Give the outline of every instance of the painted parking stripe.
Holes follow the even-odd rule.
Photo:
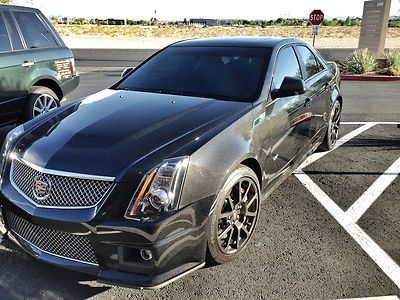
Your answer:
[[[351,220],[356,223],[367,210],[389,185],[393,182],[400,172],[400,158],[398,158],[369,188],[360,197],[347,211],[346,213]]]
[[[299,169],[303,169],[312,163],[318,160],[332,151],[341,146],[355,137],[360,134],[378,124],[375,122],[369,122],[349,133],[341,138],[337,141],[335,146],[332,150],[324,152],[319,152],[314,154],[310,156],[300,165]]]
[[[364,124],[338,140],[334,149],[328,152],[313,154],[293,173],[317,200],[338,222],[373,260],[381,269],[394,283],[400,289],[400,268],[393,259],[370,238],[356,223],[358,219],[389,185],[395,178],[382,177],[372,190],[371,196],[361,196],[357,205],[361,211],[357,213],[355,206],[349,213],[345,212],[306,174],[301,169],[305,167],[319,159],[357,136],[367,130],[378,124],[382,124],[384,122],[361,122],[358,125]],[[397,173],[399,159],[387,170],[387,174],[392,174]],[[383,183],[387,187],[377,186]]]
[[[393,295],[394,296],[387,296],[373,297],[357,298],[339,299],[342,300],[400,300],[397,296]]]
[[[399,125],[400,123],[400,122],[342,122],[339,124],[346,125],[362,125],[371,123],[375,123],[381,125]]]
[[[313,182],[311,178],[302,171],[298,170],[295,175],[300,181],[310,192],[325,208],[362,248],[373,260],[380,268],[394,283],[400,289],[400,268],[393,259],[370,238],[358,225],[350,220],[347,214],[323,191]]]

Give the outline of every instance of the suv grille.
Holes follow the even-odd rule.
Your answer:
[[[72,234],[46,228],[33,224],[18,216],[8,211],[7,212],[7,219],[10,229],[21,238],[43,251],[55,255],[65,258],[87,263],[98,265],[98,262],[93,249],[88,239],[82,236]]]
[[[25,164],[17,159],[13,159],[12,164],[11,177],[11,181],[15,187],[17,187],[22,194],[35,203],[41,206],[52,207],[74,207],[79,208],[95,206],[106,196],[113,186],[113,181],[109,181],[86,179],[48,174],[36,170]],[[39,186],[40,198],[35,191],[35,186],[39,179],[44,186]]]

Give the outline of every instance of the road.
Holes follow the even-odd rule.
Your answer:
[[[399,168],[396,164],[400,156],[400,130],[397,124],[372,123],[342,124],[341,137],[350,137],[341,140],[343,145],[309,164],[296,174],[289,177],[263,204],[260,219],[254,236],[248,248],[238,260],[225,265],[202,269],[160,290],[154,291],[142,291],[96,283],[94,278],[41,263],[29,258],[6,239],[0,246],[0,299],[79,299],[92,297],[96,299],[330,299],[354,298],[395,295],[399,296],[400,256],[400,205],[398,194],[400,187]],[[343,82],[342,86],[344,97],[343,122],[400,122],[399,96],[400,87],[399,83]],[[119,79],[119,70],[134,61],[115,60],[116,69],[94,69],[82,75],[80,88],[71,95],[70,99],[80,98],[109,86]],[[364,204],[362,195],[369,189],[374,198],[368,209],[357,209],[357,204]],[[370,188],[377,179],[382,177],[381,192],[376,187]],[[349,218],[344,222],[342,217],[348,212]],[[77,64],[81,71],[86,66]]]

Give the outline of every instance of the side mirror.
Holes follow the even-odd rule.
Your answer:
[[[121,75],[121,78],[123,78],[128,74],[135,68],[132,67],[131,67],[124,69],[124,70]]]
[[[301,79],[296,77],[286,76],[283,81],[280,88],[271,91],[271,96],[273,100],[277,98],[304,94],[306,92],[306,88],[304,80]]]

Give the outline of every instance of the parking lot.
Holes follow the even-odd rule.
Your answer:
[[[400,295],[400,204],[399,200],[400,182],[400,84],[395,82],[343,82],[344,103],[341,133],[337,148],[330,152],[314,154],[267,199],[265,199],[256,232],[244,255],[238,260],[225,265],[202,269],[160,290],[154,291],[141,291],[97,283],[92,277],[46,265],[29,258],[10,242],[6,240],[0,245],[0,299],[46,298],[55,299],[63,298],[70,299],[94,297],[100,299],[131,298],[136,299],[227,299],[234,297],[238,299],[337,299]],[[97,71],[82,75],[80,88],[71,95],[69,99],[79,98],[109,86],[119,78],[119,70]],[[0,135],[3,140],[6,129],[2,129]]]

